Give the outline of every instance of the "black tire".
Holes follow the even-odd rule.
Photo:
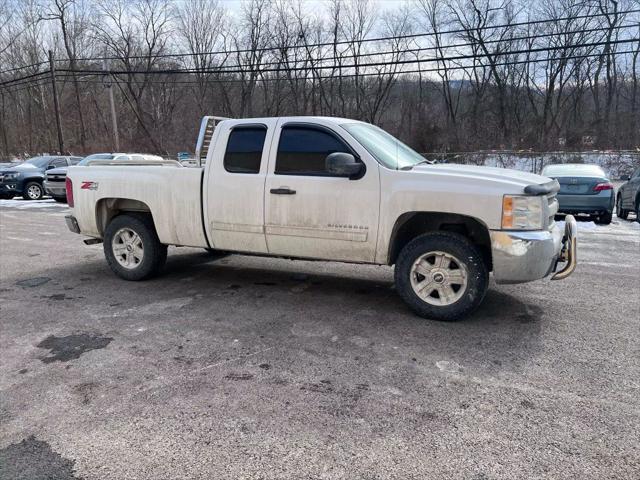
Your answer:
[[[167,246],[160,243],[150,215],[132,213],[120,215],[112,219],[105,231],[103,247],[108,264],[114,273],[121,278],[131,281],[136,281],[150,278],[158,274],[164,266],[167,256]],[[141,241],[143,254],[141,261],[130,268],[123,266],[116,258],[116,254],[113,250],[114,236],[123,229],[127,229],[138,235]]]
[[[26,200],[41,200],[44,195],[44,190],[42,186],[39,182],[32,181],[27,183],[24,187],[22,196]]]
[[[626,220],[628,216],[629,212],[629,211],[623,208],[622,207],[622,202],[621,195],[618,195],[616,199],[616,216],[621,219]]]
[[[8,200],[13,198],[15,196],[12,194],[0,194],[0,199],[4,200]]]
[[[401,297],[414,312],[424,318],[446,321],[452,321],[460,319],[475,310],[481,303],[488,288],[489,274],[480,250],[465,237],[455,233],[443,232],[425,234],[415,238],[404,247],[400,253],[396,262],[394,275],[396,289]],[[467,284],[459,298],[454,302],[448,305],[434,305],[420,298],[412,286],[412,275],[421,275],[412,271],[412,267],[417,260],[430,252],[442,252],[453,257],[458,263],[462,258],[467,271]],[[457,294],[463,288],[459,284]]]
[[[65,195],[65,197],[57,196],[53,196],[53,198],[56,202],[61,203],[67,203],[67,199]]]
[[[609,225],[612,221],[612,212],[606,212],[606,213],[596,217],[595,219],[595,223],[598,224],[605,225]]]
[[[636,201],[636,222],[640,223],[640,199],[639,197]]]

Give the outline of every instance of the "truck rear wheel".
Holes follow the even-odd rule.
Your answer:
[[[126,280],[134,281],[147,279],[159,273],[166,261],[167,253],[167,246],[160,243],[152,221],[149,215],[132,213],[120,215],[116,217],[110,222],[105,231],[104,242],[104,248],[105,256],[110,267],[115,274]]]
[[[488,288],[489,275],[481,253],[478,248],[461,235],[447,232],[425,234],[415,238],[402,249],[397,260],[394,273],[396,289],[402,298],[415,313],[425,318],[446,321],[454,321],[470,313],[480,305]]]

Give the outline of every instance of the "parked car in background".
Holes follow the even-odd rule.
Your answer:
[[[131,162],[143,162],[147,163],[160,162],[164,162],[163,158],[155,155],[131,153],[127,154],[123,153],[99,153],[90,155],[84,158],[78,158],[78,162],[73,163],[72,165],[86,166],[93,162],[99,162],[110,161],[126,163]],[[66,181],[67,166],[51,169],[45,172],[44,186],[46,193],[50,195],[58,202],[67,202],[65,181]]]
[[[66,202],[66,190],[64,186],[66,176],[67,166],[58,167],[47,170],[44,177],[43,186],[45,190],[45,193],[49,195],[57,201],[62,203]],[[80,157],[74,157],[74,158],[70,165],[76,165],[83,159]]]
[[[611,224],[614,205],[614,187],[601,167],[589,164],[554,164],[545,166],[540,175],[558,180],[560,187],[557,197],[559,204],[559,213],[570,214],[588,214],[594,219],[595,223],[604,224]]]
[[[42,199],[45,194],[45,190],[43,184],[45,172],[58,167],[65,167],[69,165],[77,164],[81,159],[81,157],[65,156],[41,156],[34,157],[18,165],[7,168],[0,168],[0,199],[9,199],[15,196],[22,195],[25,200],[37,200]]]
[[[635,213],[637,222],[640,222],[640,168],[639,166],[632,175],[626,177],[626,182],[619,187],[616,199],[616,215],[620,218],[627,219],[629,213],[631,212]]]

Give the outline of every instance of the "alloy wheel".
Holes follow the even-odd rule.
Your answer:
[[[112,248],[115,259],[121,266],[127,269],[133,269],[139,266],[144,257],[144,249],[142,239],[136,232],[128,228],[121,228],[114,236],[112,242]]]
[[[451,254],[440,251],[433,251],[420,256],[413,264],[410,273],[411,285],[415,294],[422,300],[432,305],[439,306],[451,305],[459,300],[465,292],[468,281],[468,268],[463,262]]]

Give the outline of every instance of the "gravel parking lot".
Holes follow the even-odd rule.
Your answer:
[[[562,282],[543,281],[515,286],[492,286],[481,309],[468,320],[451,324],[423,320],[413,315],[393,292],[391,268],[234,256],[217,259],[198,249],[172,248],[164,277],[134,284],[117,279],[106,266],[101,245],[85,246],[81,237],[68,232],[62,219],[67,208],[52,201],[34,202],[0,200],[0,478],[5,479],[320,479],[435,478],[476,479],[520,478],[633,479],[640,478],[640,342],[640,225],[616,219],[608,228],[581,222],[579,229],[579,270]]]

